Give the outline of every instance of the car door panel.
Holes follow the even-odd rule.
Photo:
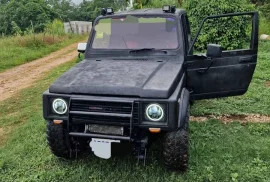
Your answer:
[[[243,95],[247,91],[253,76],[256,66],[257,61],[258,39],[258,16],[257,12],[250,13],[249,11],[248,15],[252,15],[253,19],[253,27],[251,41],[250,45],[250,49],[242,50],[238,50],[226,51],[222,52],[222,56],[218,58],[210,58],[204,55],[188,55],[186,64],[187,72],[187,86],[191,92],[191,100],[195,100],[204,99],[224,97],[239,95]],[[237,15],[245,15],[244,13],[236,14]],[[227,15],[221,15],[221,17],[225,17]],[[233,14],[228,15],[233,17]],[[219,16],[213,16],[215,18]]]
[[[188,68],[187,75],[187,80],[192,80],[192,82],[188,82],[188,87],[191,91],[191,99],[199,99],[212,98],[211,93],[213,96],[213,98],[238,95],[244,94],[247,90],[251,81],[256,65],[257,56],[249,56],[245,57],[241,56],[242,57],[230,57],[218,59],[213,60],[213,65],[204,74],[201,70],[207,69],[208,65],[211,64],[210,60],[205,60],[196,61],[198,60],[193,61],[193,65]],[[249,60],[250,62],[239,62],[242,60]]]

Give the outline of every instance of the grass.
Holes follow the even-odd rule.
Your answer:
[[[259,32],[260,36],[261,34],[265,34],[270,35],[270,20],[269,20],[264,17],[260,17],[260,26],[259,24],[260,27]]]
[[[57,36],[53,37],[52,35],[48,35],[44,36],[42,33],[37,35],[31,35],[15,37],[8,37],[0,38],[0,48],[1,46],[0,55],[0,72],[2,72],[13,67],[20,65],[45,56],[52,52],[64,47],[81,40],[85,39],[85,36],[81,35],[67,35]]]
[[[63,65],[53,70],[42,80],[36,83],[33,87],[25,89],[19,95],[0,103],[0,127],[10,134],[2,139],[3,143],[0,147],[0,181],[93,181],[165,181],[259,181],[269,181],[270,177],[270,152],[269,148],[270,138],[270,124],[241,124],[237,122],[225,125],[216,120],[211,120],[199,123],[191,122],[190,127],[190,160],[188,172],[181,174],[169,171],[164,169],[161,164],[160,145],[159,141],[150,148],[147,164],[147,166],[140,165],[136,165],[136,159],[130,155],[122,157],[115,157],[109,160],[101,160],[92,155],[90,151],[82,157],[74,161],[59,160],[52,155],[47,146],[45,136],[45,122],[42,117],[42,103],[41,99],[42,93],[60,75],[75,64],[75,61]],[[257,69],[252,83],[247,95],[234,98],[201,101],[196,103],[192,108],[192,113],[197,114],[205,114],[212,113],[216,114],[247,113],[261,113],[268,114],[270,95],[269,88],[265,87],[264,83],[269,77],[269,67],[268,58],[270,54],[268,50],[269,42],[261,42],[259,61]]]

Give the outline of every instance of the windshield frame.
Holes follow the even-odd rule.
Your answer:
[[[155,50],[160,50],[173,51],[173,52],[178,50],[184,46],[183,39],[181,42],[182,29],[180,26],[180,18],[174,14],[148,14],[142,13],[134,14],[130,14],[126,13],[128,14],[120,14],[105,16],[101,16],[97,18],[94,22],[93,27],[95,27],[98,23],[100,20],[110,18],[119,18],[123,17],[123,18],[129,15],[137,17],[145,17],[164,18],[173,18],[176,22],[176,26],[177,32],[176,30],[178,46],[177,48],[167,49],[157,49]],[[89,46],[87,46],[87,50],[86,51],[97,53],[101,52],[105,53],[108,52],[112,53],[112,52],[116,53],[119,52],[123,52],[123,51],[128,53],[132,50],[135,50],[133,49],[111,49],[97,48],[93,48],[93,45],[96,33],[95,29],[93,28],[90,34],[90,37],[88,42]]]

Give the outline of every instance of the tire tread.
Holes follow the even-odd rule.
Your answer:
[[[189,110],[188,108],[185,120],[185,124],[183,128],[174,132],[170,132],[165,135],[165,137],[163,145],[163,150],[164,164],[166,168],[174,170],[186,171],[188,167],[189,152],[188,154],[189,146],[188,132],[189,124]]]

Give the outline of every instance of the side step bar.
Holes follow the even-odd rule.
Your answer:
[[[105,139],[109,139],[122,140],[130,141],[131,138],[129,137],[120,136],[110,135],[105,135],[99,134],[87,133],[71,132],[69,134],[70,136],[81,137],[99,138]]]

